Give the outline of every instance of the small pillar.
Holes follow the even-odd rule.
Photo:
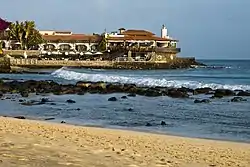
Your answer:
[[[133,61],[132,55],[132,51],[128,51],[128,61]]]

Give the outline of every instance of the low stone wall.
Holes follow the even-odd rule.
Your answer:
[[[184,68],[188,68],[192,65],[198,65],[200,64],[196,62],[194,58],[176,58],[172,60],[170,59],[167,61],[161,62],[163,61],[155,62],[135,62],[123,61],[119,62],[115,61],[84,61],[62,60],[49,60],[27,59],[12,59],[14,58],[10,59],[10,64],[11,66],[15,66],[33,68],[58,68],[66,66],[69,67],[97,68],[116,69],[171,69]]]
[[[29,59],[12,59],[11,58],[10,63],[12,66],[19,66],[33,68],[58,68],[66,66],[69,67],[83,67],[92,68],[90,67],[97,68],[112,68],[113,66],[113,62],[111,61],[82,61],[64,60],[47,60]]]
[[[4,54],[7,54],[11,56],[23,56],[25,51],[23,50],[4,50]],[[27,57],[28,56],[39,56],[40,52],[41,51],[35,50],[26,50]]]

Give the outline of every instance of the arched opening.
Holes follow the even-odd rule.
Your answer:
[[[32,50],[39,50],[39,45],[32,45],[34,46],[30,46],[29,49]]]
[[[12,43],[11,49],[14,50],[21,50],[22,48],[21,49],[21,44],[17,43],[13,44]]]
[[[87,46],[83,45],[76,45],[75,49],[77,49],[75,50],[79,52],[83,52],[87,51]]]
[[[98,45],[92,45],[91,47],[91,51],[95,51],[94,52],[98,50]]]
[[[61,44],[59,47],[61,51],[70,51],[71,50],[71,46],[68,44]]]
[[[43,46],[45,48],[43,49],[47,51],[48,50],[55,50],[55,46],[52,44],[47,44]]]

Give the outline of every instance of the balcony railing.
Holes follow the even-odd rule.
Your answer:
[[[108,48],[109,50],[114,51],[124,51],[141,52],[155,52],[172,53],[177,53],[181,52],[181,48],[169,47],[152,47],[154,46],[147,47],[143,47],[131,46],[133,47],[129,46],[112,46]]]

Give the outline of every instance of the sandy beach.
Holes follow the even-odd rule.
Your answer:
[[[129,131],[84,127],[80,127],[63,124],[56,124],[31,120],[21,120],[10,118],[0,117],[0,167],[14,167],[18,166],[33,167],[33,166],[40,167],[44,166],[59,167],[109,167],[147,167],[145,166],[159,167],[163,166],[170,167],[226,167],[230,166],[235,167],[250,167],[250,144],[197,139],[137,132]]]

